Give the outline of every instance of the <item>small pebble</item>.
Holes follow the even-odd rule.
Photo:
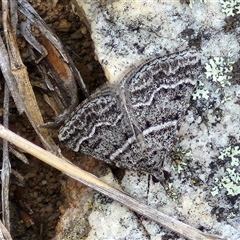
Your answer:
[[[85,41],[82,46],[85,48],[91,47],[92,43],[93,42],[87,41]]]
[[[46,180],[42,180],[41,184],[42,182],[42,185],[46,185],[47,183],[47,181]]]
[[[49,213],[52,212],[53,212],[53,207],[49,205],[45,208],[45,211]]]
[[[86,35],[87,34],[87,30],[86,27],[82,27],[81,26],[80,31],[83,35]]]
[[[38,203],[42,202],[42,201],[44,198],[44,196],[40,196],[36,199]]]

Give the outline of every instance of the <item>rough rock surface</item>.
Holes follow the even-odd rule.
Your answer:
[[[134,197],[158,209],[163,212],[203,231],[224,236],[232,240],[240,239],[239,216],[240,177],[239,172],[240,150],[240,135],[239,131],[240,107],[239,99],[240,95],[239,76],[237,72],[238,66],[239,42],[238,5],[227,6],[223,3],[218,1],[197,2],[190,1],[192,8],[187,4],[176,1],[112,1],[82,0],[75,2],[84,12],[91,28],[96,54],[110,82],[120,81],[123,75],[149,56],[171,52],[183,47],[196,46],[201,51],[202,59],[202,64],[205,69],[199,79],[185,118],[181,125],[175,147],[173,161],[165,164],[165,169],[171,174],[164,185],[154,182],[150,176],[135,172],[127,171],[120,182],[121,188]],[[90,229],[87,239],[182,239],[150,221],[139,216],[117,203],[97,194],[92,205],[92,211],[88,218]],[[112,185],[117,184],[112,174],[108,173],[105,177],[105,181]]]

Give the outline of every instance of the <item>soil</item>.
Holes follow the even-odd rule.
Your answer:
[[[30,239],[50,239],[55,236],[57,223],[61,214],[68,205],[66,198],[66,185],[68,178],[58,171],[50,167],[29,155],[26,154],[30,164],[24,163],[10,154],[11,168],[18,173],[11,175],[10,192],[11,236],[15,239],[27,240]],[[81,74],[84,81],[91,92],[106,81],[104,74],[99,63],[95,60],[93,44],[87,28],[76,13],[75,14],[70,2],[66,0],[59,1],[52,10],[52,4],[47,1],[37,0],[30,1],[30,3],[45,21],[51,29],[60,38]],[[30,141],[42,146],[39,139],[34,131],[25,115],[19,115],[12,99],[11,102],[9,128]],[[61,143],[60,146],[64,156],[71,160],[78,163],[82,167],[91,171],[97,163],[93,159],[90,167],[86,165],[86,161],[80,154],[76,154],[68,150]],[[55,114],[46,104],[41,91],[34,89],[39,106],[45,109],[43,113],[47,119]],[[21,52],[24,63],[29,67],[27,58],[28,54],[27,44],[19,34],[19,44],[24,42]],[[52,130],[56,143],[59,144],[57,137],[57,130]],[[2,94],[0,103],[2,107],[3,98]]]

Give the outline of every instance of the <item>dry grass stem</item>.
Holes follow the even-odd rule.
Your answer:
[[[3,140],[3,155],[2,168],[1,177],[2,185],[1,183],[2,190],[1,188],[2,195],[1,193],[2,201],[2,217],[3,223],[8,231],[10,231],[10,221],[9,200],[9,184],[10,180],[11,168],[9,157],[9,153],[8,142],[5,140]],[[7,85],[5,85],[4,92],[4,104],[3,119],[3,123],[6,128],[8,128],[9,112],[9,91]]]
[[[3,224],[1,220],[0,221],[0,240],[12,240],[12,238],[9,232]]]
[[[66,174],[77,180],[82,183],[107,196],[125,205],[134,211],[146,217],[183,236],[189,239],[202,240],[212,240],[227,239],[222,237],[213,235],[206,234],[188,225],[181,222],[162,213],[157,210],[142,203],[131,197],[122,191],[116,189],[103,182],[95,176],[79,168],[68,161],[62,159],[26,140],[0,125],[0,137],[8,141],[32,155],[44,162]]]

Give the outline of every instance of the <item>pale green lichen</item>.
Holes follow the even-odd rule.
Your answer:
[[[209,99],[209,91],[205,89],[196,89],[196,90],[192,95],[193,100],[197,100],[198,99],[203,98],[207,100]]]
[[[219,159],[222,160],[226,159],[227,158],[231,159],[231,166],[239,166],[240,149],[239,146],[231,147],[232,146],[225,148],[220,154]]]
[[[240,175],[237,171],[236,173],[236,169],[232,169],[228,168],[226,170],[229,174],[229,176],[231,176],[232,181],[236,183],[240,182]]]
[[[218,195],[221,189],[225,189],[227,195],[231,196],[235,196],[239,194],[240,194],[240,175],[238,167],[239,167],[240,151],[240,147],[238,146],[232,147],[230,146],[221,151],[220,156],[217,158],[222,161],[224,161],[227,165],[228,161],[232,167],[226,167],[225,173],[227,173],[225,175],[220,178],[215,178],[214,181],[214,186],[211,191],[212,196],[214,196]]]
[[[235,218],[237,215],[235,213],[231,212],[230,213],[227,218],[230,219],[231,218]]]
[[[205,99],[208,100],[209,98],[209,90],[205,89],[204,88],[204,84],[201,80],[200,82],[199,80],[198,87],[192,95],[193,100],[201,99]]]
[[[189,6],[192,10],[193,5],[195,1],[196,0],[190,0],[189,2]],[[200,2],[206,4],[207,0],[200,0]]]
[[[214,197],[219,194],[219,191],[218,186],[215,186],[212,188],[211,195]]]
[[[232,175],[227,176],[223,177],[220,183],[220,188],[221,186],[225,188],[227,192],[227,195],[235,196],[239,194],[240,194],[240,190],[239,181],[235,182],[233,178],[232,179]],[[237,172],[238,178],[240,177],[240,176]]]
[[[205,65],[206,73],[205,71],[206,77],[211,79],[215,82],[219,84],[220,84],[221,87],[229,86],[231,85],[230,81],[232,77],[230,75],[233,69],[233,64],[235,63],[229,60],[231,59],[227,58],[219,57],[213,57],[215,58],[211,58]]]
[[[221,5],[222,9],[222,12],[226,14],[227,17],[236,15],[234,14],[239,14],[240,12],[240,3],[238,1],[234,0],[220,0]]]

